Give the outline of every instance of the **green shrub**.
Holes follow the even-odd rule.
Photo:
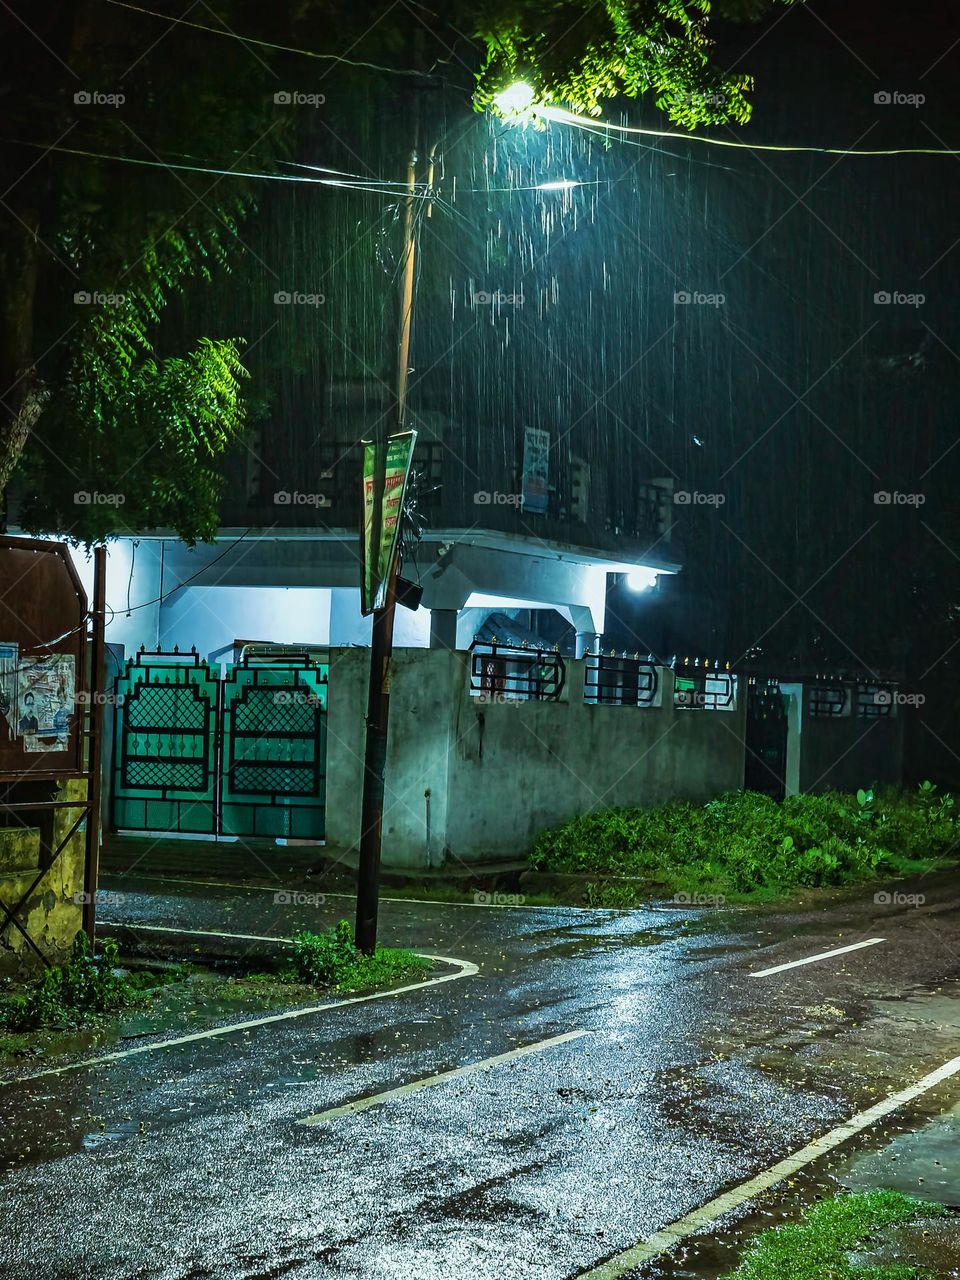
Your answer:
[[[116,943],[111,940],[105,941],[98,957],[92,954],[87,934],[81,932],[76,935],[70,960],[65,964],[48,968],[41,974],[27,994],[12,997],[5,1006],[4,1017],[7,1026],[18,1031],[76,1024],[97,1015],[113,1012],[127,1003],[133,993],[123,974],[118,971],[119,958]]]
[[[289,966],[284,970],[284,976],[289,980],[317,986],[336,986],[342,977],[355,962],[358,952],[352,940],[350,926],[347,920],[341,920],[333,931],[320,934],[307,931],[300,932],[294,936]]]
[[[726,794],[701,806],[675,802],[648,809],[597,810],[540,835],[529,854],[534,868],[549,872],[632,877],[676,891],[718,891],[726,894],[775,896],[797,886],[835,887],[929,868],[935,860],[955,855],[960,832],[952,798],[926,783],[912,794],[897,790],[791,796],[781,804],[760,793],[742,791]],[[602,899],[601,886],[593,884],[590,892],[598,904]]]
[[[423,958],[408,950],[377,947],[373,956],[364,955],[354,946],[349,921],[341,920],[333,930],[320,934],[304,931],[294,936],[290,957],[280,975],[283,981],[348,991],[353,991],[393,981],[426,970],[429,966]]]
[[[591,882],[584,887],[584,902],[589,908],[628,909],[638,905],[638,889],[628,884],[604,883],[598,884]]]

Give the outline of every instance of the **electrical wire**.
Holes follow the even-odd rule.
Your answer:
[[[327,167],[286,160],[282,160],[279,162],[291,167],[300,168],[318,172],[328,173],[346,177],[358,182],[375,182],[381,185],[395,185],[398,189],[398,194],[404,194],[408,192],[410,185],[403,180],[379,179],[367,179],[360,175],[356,175],[343,171],[332,169]],[[428,184],[424,182],[415,182],[414,188],[426,188]]]
[[[128,582],[128,606],[123,615],[128,617],[134,611],[161,603],[170,595],[188,585],[202,574],[206,572],[243,542],[251,532],[253,528],[248,528],[211,561],[189,577],[181,581],[174,587],[155,598],[134,606],[129,606],[129,592],[130,582]],[[48,641],[29,646],[33,649],[47,649],[84,630],[89,622],[94,616],[94,610],[88,609],[82,622],[77,626]],[[0,669],[0,680],[21,670],[31,669],[28,667]],[[107,603],[105,607],[111,612],[111,623],[118,612]]]
[[[54,145],[50,146],[25,140],[11,139],[12,143],[42,150],[63,153],[82,157],[163,169],[207,173],[227,177],[319,185],[341,189],[364,191],[394,197],[405,193],[420,201],[431,198],[427,191],[407,192],[405,184],[399,182],[391,186],[392,180],[368,179],[352,176],[350,181],[328,178],[315,178],[302,176],[241,171],[116,155]]]
[[[548,120],[581,128],[589,132],[616,132],[641,135],[678,142],[694,142],[740,150],[786,153],[804,153],[859,157],[913,155],[935,155],[960,156],[960,150],[943,148],[901,148],[869,149],[843,148],[796,145],[759,144],[658,130],[636,126],[619,125],[581,116],[561,108],[545,105],[534,108],[534,112]]]
[[[182,588],[187,586],[198,577],[205,573],[224,558],[245,540],[252,531],[252,527],[248,527],[243,533],[226,547],[223,551],[207,564],[204,565],[189,577],[178,582],[173,588],[150,600],[131,607],[125,612],[125,616],[129,616],[132,612],[161,603],[171,595]]]
[[[382,73],[436,81],[438,77],[430,73],[408,68],[397,68],[362,60],[351,60],[342,55],[326,54],[241,35],[228,29],[214,27],[132,4],[125,0],[104,0],[111,5],[166,21],[172,25],[182,25],[211,34],[228,37],[246,45],[252,45],[280,52],[292,53],[322,61],[328,61],[352,67],[374,70]]]

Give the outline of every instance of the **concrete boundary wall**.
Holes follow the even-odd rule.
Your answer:
[[[539,831],[594,808],[655,804],[676,798],[701,802],[744,784],[745,687],[741,684],[738,706],[732,711],[674,709],[672,670],[660,669],[664,705],[650,708],[587,704],[583,702],[584,661],[567,660],[566,684],[560,702],[491,702],[470,696],[470,654],[462,651],[399,649],[394,652],[383,833],[383,864],[395,867],[438,866],[445,859],[468,861],[521,857]],[[369,649],[331,650],[329,679],[326,823],[328,845],[355,849],[359,836],[364,724],[369,666]]]
[[[840,717],[817,717],[812,714],[807,697],[802,695],[800,704],[797,789],[803,792],[822,792],[829,789],[851,791],[876,785],[899,785],[903,778],[904,707],[893,707],[890,716],[863,719],[850,712]],[[852,685],[849,695],[851,701],[857,687]]]

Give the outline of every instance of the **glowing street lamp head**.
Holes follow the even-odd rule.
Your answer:
[[[578,181],[567,178],[548,181],[538,184],[537,189],[543,191],[560,191],[567,190],[581,185]]]
[[[494,99],[495,105],[502,114],[507,116],[523,114],[532,108],[536,99],[535,89],[524,81],[515,81],[497,94]]]
[[[626,584],[629,590],[638,593],[652,588],[656,583],[658,575],[656,571],[647,567],[638,566],[627,573],[626,578]]]

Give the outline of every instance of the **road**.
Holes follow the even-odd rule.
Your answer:
[[[899,888],[926,901],[876,903],[872,891],[805,911],[655,908],[621,912],[386,902],[381,913],[381,941],[467,961],[466,973],[452,981],[180,1043],[53,1075],[30,1061],[0,1088],[0,1158],[6,1170],[0,1218],[0,1274],[11,1278],[110,1277],[167,1280],[357,1277],[384,1280],[569,1279],[612,1259],[603,1275],[662,1273],[660,1259],[634,1270],[633,1247],[960,1054],[960,895],[952,873]],[[124,877],[105,884],[120,894],[105,915],[142,926],[282,937],[350,914],[349,900],[275,903],[273,890]],[[960,1098],[960,1075],[953,1075],[790,1180],[827,1179],[833,1161],[922,1114],[934,1113]],[[391,1095],[355,1113],[345,1104],[385,1093]],[[728,1206],[721,1227],[752,1208]],[[679,1258],[697,1245],[680,1229]],[[840,952],[798,967],[780,968],[825,952]]]

